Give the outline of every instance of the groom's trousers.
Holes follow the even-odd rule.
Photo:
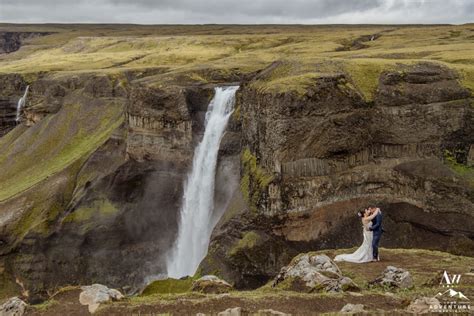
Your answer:
[[[372,246],[373,250],[373,259],[377,260],[378,258],[378,249],[380,240],[382,233],[382,231],[374,231],[373,234]]]

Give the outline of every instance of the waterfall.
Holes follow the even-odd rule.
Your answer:
[[[16,117],[15,121],[18,122],[19,122],[21,113],[21,109],[25,106],[26,102],[27,95],[29,90],[29,85],[28,85],[25,90],[24,94],[18,101],[16,111]]]
[[[215,95],[209,104],[205,119],[205,132],[202,140],[195,149],[193,160],[192,169],[184,185],[184,192],[179,221],[178,237],[169,255],[167,262],[168,277],[178,278],[194,274],[200,263],[207,253],[211,234],[215,224],[212,219],[214,207],[214,187],[218,152],[220,143],[235,102],[235,94],[239,86],[215,88]]]

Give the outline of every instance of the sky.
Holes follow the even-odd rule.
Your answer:
[[[474,0],[9,0],[8,0],[0,0],[0,22],[17,23],[123,23],[146,24],[267,24],[407,24],[432,24],[443,23],[460,24],[474,22]]]

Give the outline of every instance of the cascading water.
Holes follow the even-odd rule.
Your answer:
[[[15,121],[18,122],[19,122],[21,113],[21,109],[25,106],[26,102],[27,95],[29,90],[29,86],[27,86],[25,90],[24,94],[18,101],[16,111],[16,117]]]
[[[198,266],[207,253],[211,234],[215,224],[212,218],[214,207],[214,187],[218,152],[221,140],[235,103],[235,94],[239,87],[235,86],[215,88],[215,95],[209,105],[206,115],[205,133],[202,140],[196,148],[194,154],[192,169],[184,186],[184,193],[180,216],[178,237],[171,251],[167,261],[167,269],[168,277],[177,278],[194,274]]]

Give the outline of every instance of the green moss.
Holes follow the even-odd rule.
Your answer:
[[[242,173],[240,185],[241,192],[251,211],[257,212],[257,207],[263,193],[267,190],[268,186],[273,180],[273,176],[268,174],[266,171],[257,164],[257,158],[246,148],[243,152],[241,156],[241,161]]]
[[[119,211],[107,198],[102,200],[96,200],[89,206],[83,206],[73,212],[64,218],[64,223],[72,222],[76,222],[78,223],[90,220],[94,217],[96,218],[105,218],[115,214]]]
[[[368,60],[364,59],[354,59],[346,62],[345,66],[345,70],[349,75],[356,87],[362,94],[366,101],[373,101],[374,96],[377,88],[380,75],[385,71],[389,71],[395,69],[395,65],[389,61],[383,60],[378,60],[372,59]]]
[[[470,65],[466,66],[466,65],[459,66],[455,65],[457,66],[450,66],[453,68],[457,70],[460,76],[460,81],[463,86],[470,90],[471,93],[474,94],[474,65]]]
[[[247,173],[243,173],[245,174],[241,177],[240,186],[241,191],[245,200],[248,202],[250,201],[250,175]]]
[[[196,81],[200,83],[208,83],[208,80],[202,76],[201,75],[201,74],[194,72],[190,72],[192,73],[188,74],[188,78],[193,81]]]
[[[79,170],[84,160],[78,160],[59,174],[58,178],[66,179],[58,192],[51,192],[49,185],[40,186],[35,190],[31,191],[28,197],[31,202],[20,219],[15,225],[11,233],[17,238],[17,242],[21,240],[30,232],[45,235],[49,234],[56,220],[65,208],[72,195],[75,183],[74,176]],[[55,181],[54,176],[51,181]]]
[[[452,151],[448,150],[444,150],[444,160],[447,165],[456,173],[460,176],[468,180],[472,187],[474,187],[474,167],[471,167],[464,164],[459,163],[456,159],[455,155]]]
[[[51,300],[44,301],[43,303],[34,305],[31,305],[31,308],[35,311],[41,313],[47,312],[50,308],[51,309],[60,304],[59,302],[53,299],[49,299]]]
[[[50,233],[59,216],[66,208],[72,196],[76,183],[76,176],[89,155],[105,142],[113,131],[123,120],[121,106],[115,104],[90,106],[85,101],[81,104],[64,105],[60,112],[45,118],[30,128],[26,129],[22,126],[17,127],[12,133],[16,138],[8,136],[0,139],[0,163],[2,167],[0,171],[0,200],[4,200],[29,189],[22,215],[9,232],[16,238],[15,242],[21,241],[29,232],[46,235]],[[111,209],[105,208],[106,212]]]
[[[228,254],[232,256],[235,255],[241,251],[245,251],[247,249],[251,249],[257,245],[260,239],[260,236],[256,233],[252,231],[245,233],[242,238],[238,240],[236,244],[230,249],[229,248]]]
[[[261,92],[280,93],[293,92],[300,96],[306,94],[308,87],[312,86],[316,84],[316,79],[322,75],[314,72],[309,72],[301,74],[294,75],[290,75],[278,78],[279,77],[269,80],[259,80],[253,83],[252,82],[252,87],[256,89]]]
[[[26,83],[31,84],[36,81],[37,81],[39,77],[39,73],[35,72],[31,72],[27,73],[23,73],[22,75],[23,80],[24,79]]]
[[[89,100],[84,100],[83,104],[64,105],[58,113],[47,117],[25,131],[14,140],[7,138],[0,139],[0,176],[0,202],[27,189],[61,171],[77,161],[86,158],[108,139],[112,133],[123,121],[123,109],[122,105],[112,103],[101,105],[88,105]]]
[[[303,293],[304,292],[306,292],[310,290],[311,289],[305,289],[304,290],[305,286],[299,283],[301,283],[300,281],[293,277],[287,277],[277,285],[277,288],[281,290],[287,291],[300,290],[300,291],[304,289]],[[320,292],[318,291],[317,291],[315,292]]]
[[[241,117],[241,108],[240,104],[239,104],[232,114],[232,118],[237,121],[240,121]]]
[[[190,291],[194,280],[194,278],[188,278],[184,279],[172,279],[158,280],[153,282],[146,287],[140,296],[148,296],[158,294],[174,294],[185,293]]]

